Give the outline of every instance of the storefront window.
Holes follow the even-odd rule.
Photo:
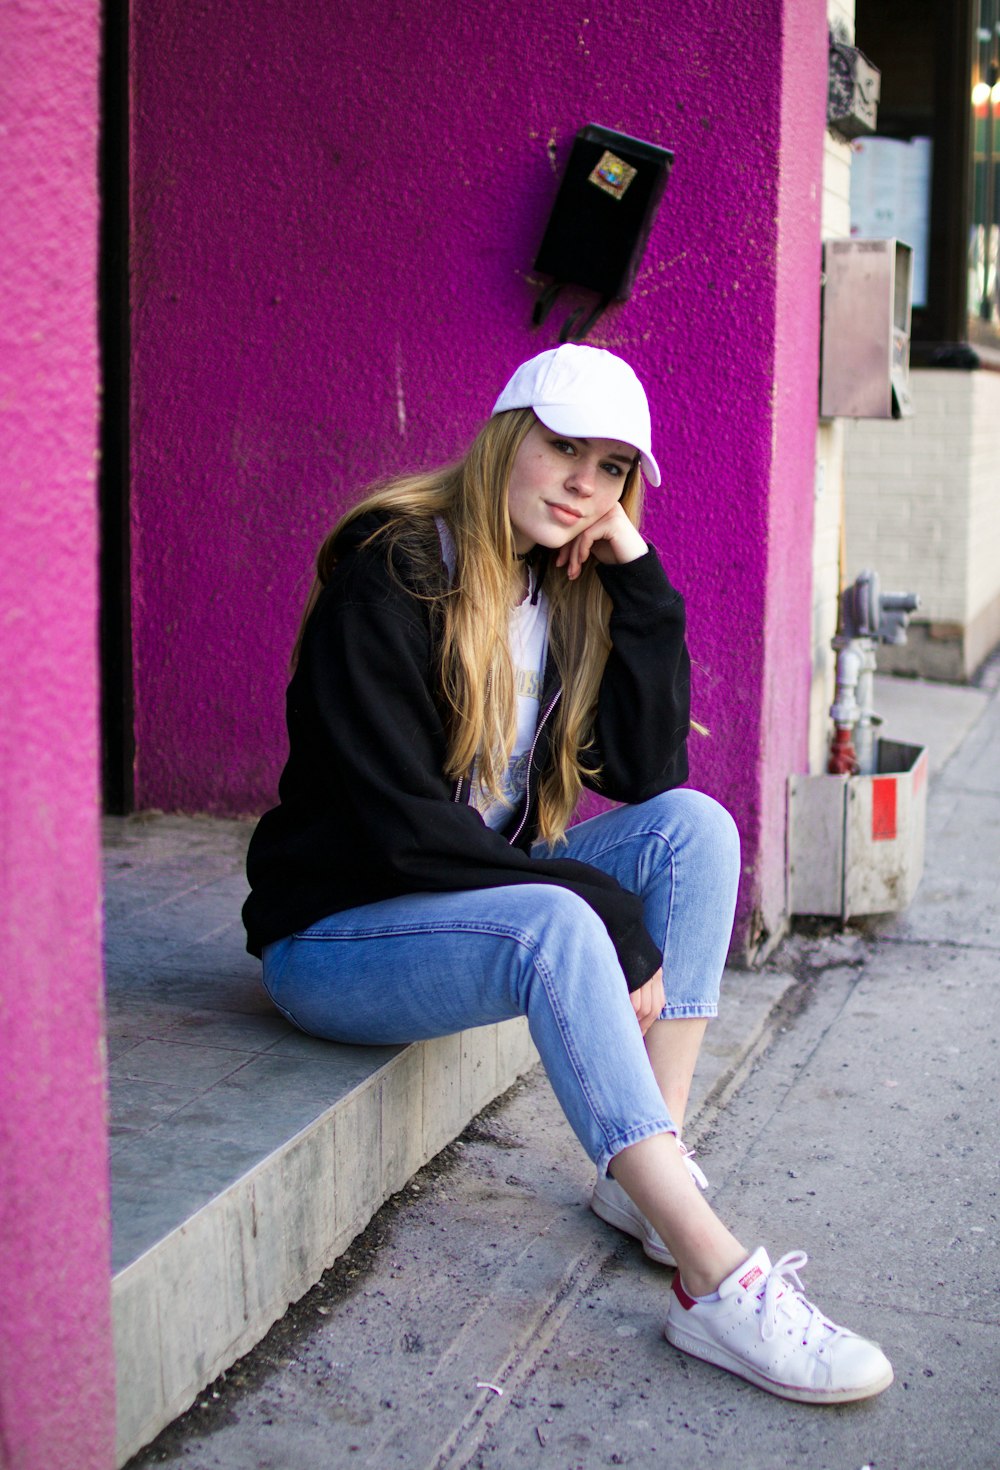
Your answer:
[[[998,289],[998,247],[1000,243],[1000,66],[1000,0],[979,0],[979,22],[975,38],[971,98],[973,117],[972,139],[973,143],[972,212],[968,257],[968,303],[970,340],[980,345],[1000,348],[1000,293]]]

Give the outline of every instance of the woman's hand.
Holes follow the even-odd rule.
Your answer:
[[[647,544],[625,512],[620,503],[615,503],[610,510],[560,549],[556,558],[556,565],[565,567],[570,581],[578,578],[585,562],[591,554],[602,564],[623,564],[637,559],[646,554]]]
[[[659,1017],[666,1003],[663,982],[662,967],[641,987],[630,993],[630,998],[638,1019],[642,1035],[645,1036],[650,1027]]]

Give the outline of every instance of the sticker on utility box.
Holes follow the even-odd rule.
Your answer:
[[[597,164],[588,177],[588,181],[615,198],[621,198],[637,175],[637,170],[609,150],[605,150]]]

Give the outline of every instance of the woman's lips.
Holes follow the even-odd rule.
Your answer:
[[[556,519],[565,526],[573,526],[581,519],[582,513],[570,507],[551,502],[546,502],[547,507]]]

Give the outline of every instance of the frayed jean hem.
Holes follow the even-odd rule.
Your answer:
[[[666,1133],[678,1137],[678,1129],[665,1115],[665,1120],[634,1125],[617,1135],[612,1145],[600,1153],[594,1161],[596,1165],[599,1178],[607,1177],[610,1161],[626,1148],[651,1137]]]

